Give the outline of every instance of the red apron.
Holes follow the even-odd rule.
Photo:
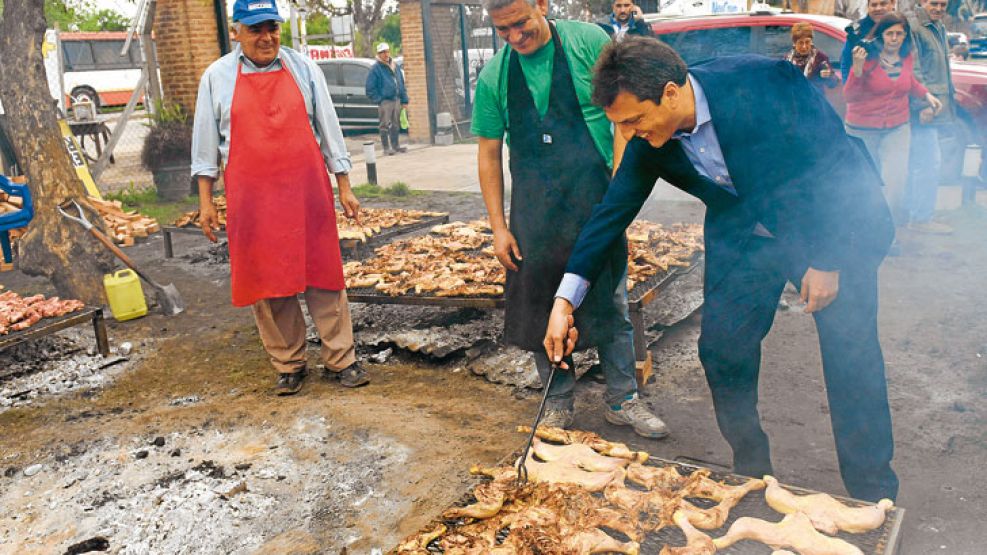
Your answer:
[[[345,288],[331,185],[324,160],[311,128],[301,92],[291,74],[284,68],[275,72],[243,74],[239,67],[231,109],[230,153],[224,175],[227,200],[227,228],[230,256],[232,301],[235,306],[249,306],[262,299],[292,296],[310,287],[339,291]]]

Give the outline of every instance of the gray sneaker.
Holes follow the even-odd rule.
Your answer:
[[[609,423],[622,426],[627,425],[632,426],[635,433],[644,437],[657,439],[667,436],[669,432],[664,422],[650,411],[642,400],[636,395],[632,398],[622,402],[620,410],[614,410],[608,405],[605,410],[605,418]]]
[[[553,427],[563,429],[567,429],[572,425],[574,418],[574,412],[572,409],[558,408],[546,408],[545,412],[539,423],[539,427]]]

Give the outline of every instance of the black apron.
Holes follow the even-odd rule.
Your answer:
[[[512,179],[510,229],[518,243],[523,260],[517,261],[519,272],[508,271],[505,292],[505,341],[528,351],[540,351],[557,289],[582,226],[587,222],[595,205],[602,200],[610,181],[610,169],[594,143],[582,113],[567,60],[554,24],[549,24],[555,49],[548,108],[544,118],[540,118],[515,51],[510,52],[508,79],[508,120],[510,167]],[[626,241],[622,239],[612,249],[610,258],[574,316],[580,333],[577,348],[581,349],[611,341],[616,310],[612,298],[618,281],[626,267]]]

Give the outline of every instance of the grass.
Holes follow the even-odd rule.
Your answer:
[[[422,195],[424,192],[412,190],[406,183],[400,182],[395,182],[385,187],[368,183],[363,183],[352,188],[355,195],[359,198],[399,198]]]
[[[137,210],[145,216],[154,218],[162,225],[170,225],[185,212],[196,209],[198,205],[198,197],[190,196],[182,201],[163,201],[158,199],[155,187],[138,188],[131,184],[127,189],[103,195],[105,199],[120,201],[127,210]]]

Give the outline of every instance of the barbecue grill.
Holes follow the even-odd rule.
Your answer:
[[[905,512],[903,508],[895,507],[887,513],[884,525],[874,530],[860,534],[851,534],[840,531],[836,536],[860,548],[864,553],[874,555],[894,555],[898,551],[901,525]],[[716,530],[701,530],[712,538],[724,535],[732,523],[741,517],[753,517],[775,522],[779,521],[785,516],[768,507],[764,497],[764,489],[747,494],[730,512],[724,526]],[[640,555],[657,555],[665,544],[675,547],[686,545],[685,536],[677,526],[669,525],[658,531],[647,533],[640,543]],[[774,550],[768,546],[752,540],[743,540],[727,548],[718,550],[716,554],[770,555]],[[657,467],[674,466],[684,476],[703,467],[657,458],[651,458],[644,464]],[[444,519],[438,517],[422,527],[420,531],[433,530],[441,523],[448,527],[449,533],[467,522],[463,519]],[[712,471],[709,478],[732,485],[740,485],[751,478],[734,474]],[[707,499],[687,498],[698,507],[707,509],[716,503]],[[464,506],[476,502],[471,493],[466,493],[453,506]],[[863,506],[869,503],[843,497],[833,496],[848,506]],[[819,493],[808,489],[785,485],[785,488],[799,495]],[[430,543],[427,548],[430,553],[442,554],[438,539]],[[511,465],[518,458],[518,452],[501,462],[503,466]],[[608,529],[607,533],[621,541],[628,541],[618,532]],[[503,530],[497,537],[498,541],[503,541],[507,534]],[[627,488],[637,488],[634,483],[627,481]],[[477,478],[471,488],[484,480]]]
[[[382,229],[381,233],[371,236],[364,242],[354,239],[340,239],[340,245],[343,253],[355,257],[367,252],[389,241],[397,236],[448,222],[449,215],[429,217],[413,223]],[[202,230],[198,227],[188,227],[162,226],[162,231],[164,238],[164,250],[165,258],[174,258],[173,239],[172,234],[185,234],[203,236]],[[217,238],[224,239],[228,236],[224,230],[215,232]]]
[[[24,330],[12,332],[6,335],[0,335],[0,351],[26,341],[49,335],[61,330],[91,321],[93,326],[98,352],[105,357],[109,355],[109,347],[102,308],[92,307],[86,307],[81,310],[53,318],[44,318],[34,325]]]

